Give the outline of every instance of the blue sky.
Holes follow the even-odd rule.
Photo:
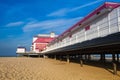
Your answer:
[[[16,51],[17,46],[25,46],[29,51],[29,48],[32,42],[32,37],[37,34],[49,33],[52,31],[59,35],[60,34],[67,29],[80,20],[84,17],[89,13],[102,4],[106,1],[119,2],[120,2],[120,0],[0,0],[0,56],[14,56]]]

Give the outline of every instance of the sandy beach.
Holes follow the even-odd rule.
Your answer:
[[[85,65],[82,67],[80,67],[80,65],[76,63],[71,63],[69,64],[64,61],[62,61],[51,59],[35,58],[31,58],[19,57],[17,58],[13,57],[9,58],[5,57],[7,58],[0,58],[0,80],[120,80],[120,71],[118,71],[118,75],[114,75],[105,69],[100,67],[91,66],[87,65]]]

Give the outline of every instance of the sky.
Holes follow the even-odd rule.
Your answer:
[[[37,35],[38,34],[48,34],[52,31],[53,31],[58,35],[60,34],[82,19],[92,11],[98,7],[106,1],[116,2],[120,2],[120,0],[0,0],[0,56],[15,56],[16,54],[16,48],[19,46],[23,46],[27,48],[27,50],[29,50],[31,45],[33,36]]]

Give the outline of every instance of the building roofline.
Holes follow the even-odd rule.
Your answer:
[[[40,38],[44,38],[53,39],[53,41],[55,37],[38,37]],[[31,44],[36,43],[41,43],[39,42],[35,42],[39,39],[37,39]],[[40,42],[43,43],[51,43],[49,42]]]
[[[51,35],[49,34],[39,34],[35,36],[33,37],[51,37]],[[55,35],[56,38],[58,35]]]

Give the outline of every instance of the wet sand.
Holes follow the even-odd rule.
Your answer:
[[[120,80],[120,71],[118,71],[118,75],[114,75],[105,69],[100,67],[91,66],[87,65],[85,65],[82,67],[80,67],[80,65],[76,63],[71,63],[69,64],[64,61],[55,60],[51,59],[35,58],[23,58],[25,57],[18,58],[12,57],[14,58],[0,58],[0,80]]]

